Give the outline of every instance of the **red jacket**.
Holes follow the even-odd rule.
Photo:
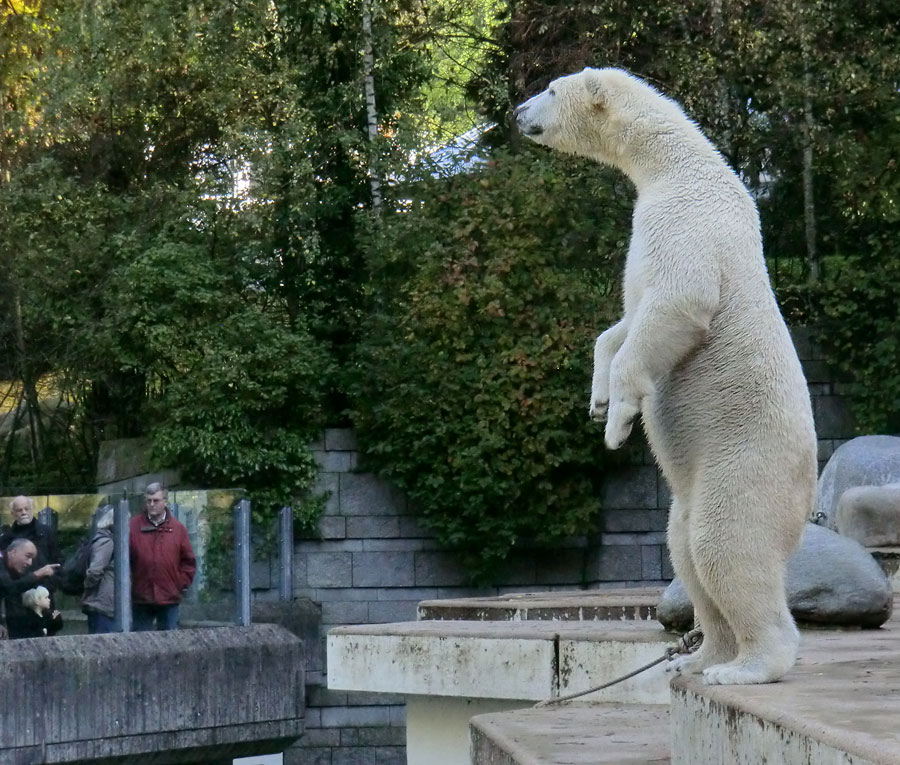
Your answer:
[[[164,521],[158,526],[150,522],[146,513],[142,512],[131,519],[129,538],[132,597],[134,603],[169,605],[179,603],[183,593],[191,584],[196,570],[196,559],[189,540],[185,526],[172,516],[167,508]]]

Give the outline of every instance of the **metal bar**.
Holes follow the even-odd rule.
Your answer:
[[[52,530],[55,535],[58,527],[58,514],[48,506],[46,506],[37,513],[38,522],[43,525]]]
[[[236,625],[241,626],[250,626],[251,622],[250,557],[250,502],[245,499],[238,502],[234,510],[235,568]]]
[[[173,518],[177,520],[181,521],[179,504],[177,502],[173,502],[168,504],[169,510]]]
[[[199,537],[199,533],[197,515],[194,509],[186,509],[184,512],[184,524],[187,530],[188,538],[192,548],[195,552],[197,560],[197,569],[193,580],[186,593],[186,600],[189,602],[196,602],[198,598],[198,593],[202,586],[203,561],[201,555],[197,551],[201,550]]]
[[[116,507],[114,518],[114,582],[115,626],[117,632],[131,632],[132,626],[130,561],[129,542],[130,510],[128,499],[122,499]]]
[[[286,506],[280,509],[279,524],[280,563],[279,596],[280,601],[293,601],[293,512],[292,507]]]

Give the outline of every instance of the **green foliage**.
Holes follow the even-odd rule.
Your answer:
[[[833,252],[823,264],[824,278],[814,294],[822,306],[817,335],[826,352],[829,363],[844,374],[861,432],[900,433],[900,253],[900,146],[896,139],[900,132],[900,99],[895,84],[876,75],[883,61],[858,73],[859,84],[854,94],[867,109],[866,129],[835,132],[825,157],[832,181],[827,192],[840,203],[834,205],[840,217],[827,222],[826,236]],[[894,46],[893,59],[900,67],[900,51]],[[856,113],[844,118],[861,119]]]
[[[558,76],[589,66],[620,66],[638,74],[678,100],[757,195],[770,274],[786,320],[815,327],[832,367],[841,370],[851,384],[845,389],[855,403],[860,427],[869,431],[897,431],[900,378],[900,354],[896,353],[898,230],[898,136],[900,132],[900,26],[895,3],[885,0],[861,5],[844,0],[702,3],[662,0],[637,5],[615,1],[569,5],[543,0],[525,0],[508,4],[508,14],[498,32],[499,45],[484,70],[469,83],[480,104],[501,126],[509,126],[508,143],[518,141],[508,116],[510,108]]]
[[[386,220],[371,254],[374,311],[358,359],[356,423],[369,467],[379,470],[407,492],[426,523],[444,543],[460,548],[473,577],[486,577],[511,548],[525,539],[547,540],[587,532],[599,508],[595,490],[605,460],[600,427],[587,420],[593,340],[620,310],[618,290],[629,199],[611,194],[609,180],[597,167],[543,153],[496,157],[477,173],[445,182],[425,178],[409,187],[408,211]]]
[[[48,418],[40,412],[38,385],[49,385],[64,397],[72,414],[61,429],[89,481],[99,439],[152,434],[160,464],[181,468],[188,481],[237,484],[253,494],[255,509],[296,502],[307,493],[315,471],[308,445],[322,424],[326,404],[334,422],[344,404],[333,383],[333,358],[342,359],[359,323],[359,296],[364,275],[353,234],[358,210],[369,202],[357,4],[353,2],[300,3],[115,0],[109,3],[40,4],[26,13],[0,11],[3,63],[0,85],[10,108],[1,119],[0,197],[5,219],[14,222],[0,233],[0,287],[16,298],[0,306],[1,377],[24,382],[11,388],[24,415],[15,424],[23,436],[8,439],[2,474],[30,481],[76,482],[45,467],[57,455]],[[381,72],[379,102],[387,126],[423,71],[414,50],[396,43],[391,4],[379,4],[376,32]],[[309,527],[317,505],[306,500],[297,520]]]

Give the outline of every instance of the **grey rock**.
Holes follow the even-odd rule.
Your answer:
[[[855,540],[867,547],[877,547],[900,546],[900,483],[881,486],[861,486],[848,488],[840,497],[836,514],[836,529],[838,533]]]
[[[817,523],[835,530],[838,504],[841,497],[847,489],[860,486],[878,486],[900,482],[900,437],[892,436],[873,435],[854,438],[836,449],[823,470],[818,482],[816,507],[815,511]]]
[[[657,619],[667,629],[682,632],[692,628],[694,620],[693,606],[681,580],[676,576],[664,591],[657,605]]]
[[[788,561],[786,585],[789,608],[797,621],[824,625],[878,627],[891,616],[893,601],[893,593],[889,579],[874,558],[857,542],[823,527],[808,523],[805,527],[800,546]],[[681,581],[676,578],[665,590],[657,607],[657,619],[668,629],[683,631],[693,627],[693,608]]]

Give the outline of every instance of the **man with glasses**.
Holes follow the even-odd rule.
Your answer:
[[[138,631],[177,629],[179,621],[179,605],[184,592],[191,585],[196,569],[196,559],[184,525],[172,516],[167,504],[167,489],[155,482],[146,486],[144,510],[130,521],[129,543],[132,591],[133,630]]]

